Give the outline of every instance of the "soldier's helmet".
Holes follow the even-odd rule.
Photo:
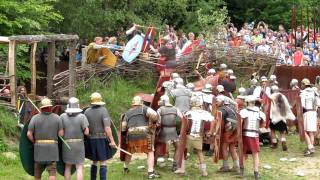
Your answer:
[[[216,88],[219,93],[224,92],[224,87],[222,85],[218,85]]]
[[[302,84],[306,86],[311,85],[310,82],[310,80],[306,78],[305,78],[301,81],[301,85]]]
[[[290,83],[291,88],[292,87],[298,85],[298,80],[296,79],[292,79]]]
[[[68,101],[67,109],[64,111],[67,113],[78,113],[82,112],[82,109],[80,109],[79,99],[75,98],[76,97],[71,97]]]
[[[94,105],[103,105],[106,103],[102,101],[102,97],[100,93],[96,92],[95,92],[93,93],[92,93],[90,97],[91,97],[91,104]]]
[[[132,105],[134,106],[138,106],[143,104],[142,98],[139,96],[135,96],[132,101]]]
[[[177,73],[172,73],[171,76],[172,81],[173,80],[180,77],[181,76]]]
[[[169,96],[166,95],[162,95],[160,98],[160,104],[166,106],[171,106]]]
[[[45,98],[41,100],[41,104],[40,108],[51,107],[53,106],[51,100],[49,98],[45,97]]]
[[[205,86],[202,90],[202,92],[207,93],[212,93],[212,85],[210,84],[205,84]]]
[[[201,97],[202,96],[199,96],[195,95],[190,98],[190,103],[191,107],[199,107],[203,105],[203,101]]]

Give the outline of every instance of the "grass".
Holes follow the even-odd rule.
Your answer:
[[[120,76],[113,76],[111,81],[107,84],[102,84],[100,80],[96,78],[90,80],[89,82],[90,86],[84,86],[80,87],[77,91],[78,97],[82,106],[84,107],[90,105],[90,95],[94,92],[98,92],[102,95],[104,103],[106,101],[106,106],[116,126],[118,126],[121,114],[125,112],[130,108],[132,99],[136,93],[148,93],[150,94],[154,92],[155,82],[152,76],[147,74],[139,79],[127,80]]]
[[[289,152],[282,152],[280,148],[272,150],[268,147],[262,147],[262,151],[260,156],[261,164],[260,171],[263,179],[267,180],[288,179],[294,180],[315,179],[320,178],[318,169],[320,163],[319,154],[314,155],[317,157],[303,157],[302,154],[304,148],[304,144],[300,143],[296,134],[288,137]],[[222,163],[214,164],[211,157],[206,157],[206,164],[207,162],[209,176],[205,178],[200,177],[199,171],[197,167],[197,160],[195,154],[191,154],[191,156],[187,162],[187,175],[183,177],[180,177],[174,174],[170,171],[171,161],[165,161],[165,167],[156,167],[157,171],[162,175],[162,179],[191,179],[189,180],[198,179],[240,179],[237,175],[230,173],[221,174],[216,172]],[[115,179],[122,179],[135,180],[146,179],[146,169],[138,169],[137,166],[146,166],[145,160],[134,160],[130,166],[130,173],[125,175],[122,172],[122,164],[117,157],[108,162],[108,178],[112,180]],[[1,179],[31,179],[33,178],[25,173],[21,166],[18,153],[15,160],[8,159],[3,156],[0,156],[0,175]],[[245,163],[246,172],[245,170],[245,179],[253,179],[252,164],[252,159],[250,155]],[[297,162],[283,162],[278,159],[285,157],[289,159],[294,157],[297,158]],[[301,168],[305,172],[306,176],[304,177],[300,177],[296,176],[297,169]],[[90,168],[85,168],[85,179],[89,179]],[[262,167],[265,165],[271,165],[272,169],[271,170],[267,170]],[[58,179],[64,179],[59,174]],[[43,177],[47,177],[46,171]],[[308,171],[313,169],[317,171]],[[229,163],[231,163],[230,159]]]

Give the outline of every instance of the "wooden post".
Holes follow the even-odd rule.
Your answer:
[[[14,41],[9,41],[9,53],[8,58],[9,64],[9,68],[10,86],[11,99],[11,103],[15,108],[16,106],[16,96],[17,98],[16,92],[17,94],[16,89],[17,85],[16,78],[16,58],[15,60],[16,52],[16,42]]]
[[[307,26],[308,24],[307,31],[307,37],[308,45],[309,45],[310,39],[309,36],[310,38],[309,34],[310,30],[310,26],[309,23],[310,25],[309,18],[309,7],[307,7]]]
[[[85,47],[81,49],[82,53],[81,66],[84,67],[88,65],[86,61],[87,57],[88,46]]]
[[[75,58],[76,52],[75,46],[76,48],[76,42],[74,41],[73,40],[70,44],[70,48],[69,65],[69,74],[70,72],[69,79],[69,97],[75,97],[76,95],[75,85],[76,77],[76,69],[75,71],[76,66],[76,62]]]
[[[37,46],[37,42],[34,42],[31,47],[30,61],[31,63],[31,71],[32,75],[31,82],[31,94],[36,95],[36,80],[37,76],[36,63],[36,56],[35,58]]]
[[[55,71],[55,42],[53,41],[48,43],[48,53],[47,70],[47,96],[51,98],[52,98],[53,92],[53,78]]]
[[[300,44],[301,42],[301,48],[303,49],[304,44],[302,43],[304,43],[303,39],[304,37],[303,22],[303,9],[301,6],[301,26],[300,24],[301,32],[301,39]]]

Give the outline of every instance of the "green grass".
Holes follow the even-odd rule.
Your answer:
[[[77,91],[77,96],[80,100],[81,105],[84,107],[90,105],[90,95],[94,92],[98,92],[102,95],[104,103],[106,101],[106,106],[116,126],[118,126],[120,117],[122,113],[126,112],[130,107],[132,99],[136,93],[148,93],[150,94],[154,92],[155,83],[155,79],[151,75],[147,74],[139,79],[127,80],[120,76],[111,76],[112,80],[107,84],[102,84],[100,80],[96,78],[91,79],[88,83],[90,85],[79,87]]]
[[[288,136],[288,142],[289,152],[282,152],[280,148],[272,150],[268,147],[262,147],[262,151],[260,156],[261,164],[260,171],[263,179],[267,180],[288,179],[294,180],[311,179],[315,179],[319,178],[319,171],[315,171],[315,176],[318,172],[318,177],[314,176],[308,169],[315,169],[319,168],[320,160],[320,155],[316,154],[314,158],[308,157],[303,157],[302,153],[305,146],[298,139],[298,135]],[[166,167],[156,167],[156,170],[162,175],[162,179],[191,179],[189,180],[198,179],[240,179],[237,175],[230,173],[226,173],[224,174],[216,172],[222,163],[214,164],[211,157],[206,157],[206,164],[207,162],[209,176],[205,178],[200,177],[200,173],[197,167],[197,160],[195,154],[191,154],[187,162],[187,175],[183,177],[180,177],[174,174],[170,170],[171,162],[166,160]],[[125,175],[122,172],[122,164],[117,157],[112,160],[113,161],[108,162],[108,178],[112,180],[115,179],[122,179],[135,180],[146,179],[146,169],[137,169],[138,166],[146,166],[145,160],[136,160],[132,162],[129,167],[130,169],[130,173]],[[25,173],[21,166],[18,154],[16,152],[18,158],[14,160],[10,160],[0,155],[0,179],[31,179],[33,178]],[[245,163],[245,179],[253,179],[252,162],[250,155]],[[296,168],[300,167],[302,168],[306,174],[305,178],[296,176]],[[297,157],[297,162],[283,162],[278,159],[283,157],[290,158]],[[85,168],[85,179],[89,179],[90,168]],[[268,164],[272,166],[271,170],[264,169],[263,166]],[[58,179],[64,179],[59,174]],[[47,177],[46,171],[43,177]],[[231,160],[229,162],[231,165]]]

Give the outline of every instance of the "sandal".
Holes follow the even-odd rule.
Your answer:
[[[313,153],[310,149],[308,150],[304,153],[304,156],[308,157],[312,156],[314,152]]]

